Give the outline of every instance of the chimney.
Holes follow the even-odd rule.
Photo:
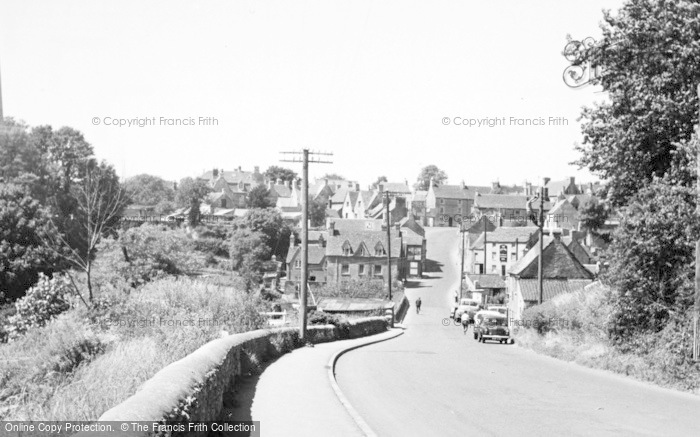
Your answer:
[[[575,185],[575,177],[573,176],[571,176],[567,179],[569,179],[569,185]]]
[[[355,185],[355,191],[360,191],[360,185],[361,184],[357,183]]]
[[[259,166],[255,166],[254,168],[254,172],[255,174],[259,174]]]
[[[238,166],[238,172],[241,172],[242,170],[241,166]]]
[[[178,187],[178,186],[177,182],[173,182],[173,190],[176,191],[177,191]]]
[[[282,179],[280,178],[278,178],[275,183],[277,185],[282,185],[283,183]]]
[[[217,178],[219,174],[219,170],[215,168],[212,170],[212,174],[213,178]]]
[[[495,189],[500,188],[500,183],[497,181],[493,182],[492,183],[492,188]]]
[[[328,186],[328,182],[329,182],[328,178],[324,178],[324,187],[327,186]]]
[[[285,187],[290,188],[291,188],[291,181],[289,180],[288,180],[284,181],[284,183]]]
[[[383,183],[379,183],[378,186],[378,191],[381,193],[383,193],[384,189],[384,185]]]
[[[296,245],[296,238],[294,232],[291,232],[290,235],[290,247],[295,247]]]
[[[465,183],[463,179],[461,182],[461,187],[462,189],[466,189],[467,188]]]

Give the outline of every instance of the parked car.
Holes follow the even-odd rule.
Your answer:
[[[491,311],[495,311],[505,315],[507,315],[508,311],[508,308],[504,305],[487,305],[487,310]]]
[[[459,305],[455,310],[453,316],[455,321],[461,322],[463,316],[466,315],[470,321],[473,321],[473,317],[480,308],[480,303],[474,299],[462,298]]]
[[[508,326],[508,319],[506,315],[496,311],[483,310],[476,313],[474,324],[474,339],[482,343],[488,340],[495,340],[501,343],[512,343],[514,342],[510,334],[510,330]]]

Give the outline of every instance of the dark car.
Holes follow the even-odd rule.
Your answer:
[[[510,330],[508,326],[508,320],[507,316],[495,311],[479,311],[474,318],[474,338],[480,342],[484,342],[487,340],[493,340],[498,341],[501,343],[513,343],[513,340],[510,335]]]

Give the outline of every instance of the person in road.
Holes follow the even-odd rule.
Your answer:
[[[469,316],[470,315],[466,312],[462,314],[461,318],[461,322],[463,329],[464,334],[466,334],[468,330],[470,322]]]
[[[416,301],[416,309],[417,313],[420,313],[421,305],[421,299],[419,296]]]

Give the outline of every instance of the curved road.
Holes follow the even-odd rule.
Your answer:
[[[700,433],[700,397],[647,385],[612,373],[590,369],[537,354],[515,346],[495,343],[479,344],[455,325],[443,326],[442,321],[449,313],[450,300],[458,286],[459,270],[457,249],[460,236],[455,228],[427,228],[428,258],[442,264],[440,272],[431,273],[415,288],[408,289],[407,294],[412,304],[419,295],[423,302],[421,315],[417,315],[412,307],[405,321],[406,332],[396,339],[354,350],[339,358],[336,369],[337,381],[352,405],[379,436],[400,436],[453,435],[462,437],[476,435],[674,435],[691,436]]]

